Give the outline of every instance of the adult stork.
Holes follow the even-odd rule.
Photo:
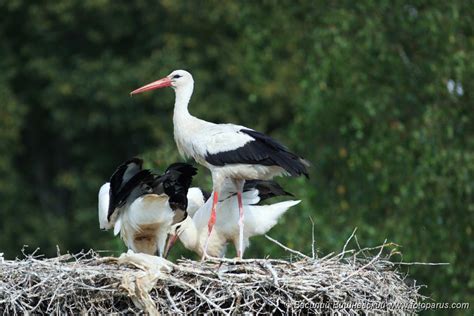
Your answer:
[[[278,175],[298,176],[303,175],[308,176],[307,168],[310,164],[299,156],[291,152],[283,145],[269,136],[246,127],[232,124],[216,124],[202,120],[191,115],[188,110],[188,105],[194,89],[194,81],[192,76],[189,72],[182,70],[176,70],[167,76],[144,86],[131,92],[132,95],[155,89],[166,87],[172,87],[175,92],[175,100],[173,120],[174,126],[174,136],[179,152],[186,157],[192,157],[200,164],[211,170],[213,185],[213,199],[210,218],[208,224],[208,238],[211,233],[216,219],[216,208],[223,182],[227,178],[231,179],[237,193],[237,200],[239,208],[239,231],[240,245],[243,245],[243,219],[244,213],[242,201],[242,190],[245,180],[258,179],[268,180]],[[242,256],[242,249],[238,249],[238,257]],[[207,256],[207,245],[203,254]]]
[[[236,251],[242,251],[242,257],[251,237],[264,234],[277,224],[279,218],[290,208],[301,201],[287,201],[265,205],[255,205],[268,198],[281,195],[291,195],[286,192],[274,181],[250,181],[245,183],[242,196],[242,200],[244,208],[244,222],[243,245],[240,245],[238,224],[239,218],[237,207],[235,190],[231,181],[226,180],[220,193],[221,200],[217,203],[221,215],[217,217],[213,231],[207,240],[207,224],[211,214],[212,202],[209,198],[197,211],[189,208],[192,204],[188,203],[188,216],[181,222],[173,225],[165,252],[165,258],[178,236],[186,248],[202,256],[207,241],[207,254],[213,257],[220,257],[225,255],[226,246],[229,242],[234,244]],[[188,193],[188,200],[204,201],[199,191],[194,191],[190,189]],[[198,206],[197,202],[194,207]]]
[[[181,163],[176,163],[169,166],[163,175],[157,175],[148,170],[142,169],[142,160],[138,158],[133,158],[120,165],[110,178],[110,182],[106,183],[100,188],[98,205],[100,229],[109,229],[113,227],[115,236],[120,232],[122,238],[127,247],[135,252],[140,252],[152,255],[157,254],[163,257],[167,237],[172,225],[180,222],[186,218],[187,200],[186,196],[193,177],[196,173],[196,169],[189,164]]]

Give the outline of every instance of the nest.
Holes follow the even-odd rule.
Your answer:
[[[54,258],[43,258],[34,254],[19,260],[0,260],[0,311],[4,314],[80,314],[139,313],[144,312],[153,315],[175,313],[181,314],[211,312],[227,314],[250,312],[255,314],[286,313],[325,313],[333,310],[346,315],[391,312],[398,314],[402,310],[409,313],[416,312],[414,308],[418,302],[425,299],[419,292],[420,286],[413,282],[406,282],[406,276],[399,271],[400,264],[390,260],[393,255],[388,244],[373,248],[346,250],[347,242],[341,253],[328,255],[324,257],[308,256],[283,246],[291,255],[290,260],[262,259],[246,259],[237,261],[230,259],[213,259],[203,262],[182,259],[172,263],[162,258],[132,253],[122,254],[120,258],[102,257],[93,251],[62,255]]]

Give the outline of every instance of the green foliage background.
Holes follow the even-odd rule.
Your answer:
[[[322,254],[339,250],[354,228],[358,227],[358,241],[364,246],[374,246],[386,239],[400,245],[404,261],[450,262],[450,266],[410,268],[410,276],[429,286],[423,291],[438,301],[473,301],[474,145],[473,77],[474,73],[474,11],[469,1],[259,1],[249,2],[213,1],[121,1],[99,0],[38,1],[12,0],[0,2],[0,252],[11,258],[20,255],[23,244],[53,256],[57,245],[63,250],[77,251],[84,248],[124,250],[120,241],[98,229],[96,205],[97,192],[119,163],[135,154],[145,157],[147,166],[161,170],[179,158],[172,136],[173,91],[158,91],[131,98],[127,93],[178,68],[189,69],[197,82],[190,112],[209,121],[238,123],[269,133],[312,162],[311,179],[280,179],[287,189],[303,200],[270,234],[289,246],[308,252],[311,247],[311,225],[308,218],[314,219],[316,244]],[[286,256],[283,252],[264,238],[255,238],[247,256]],[[210,188],[209,172],[202,168],[195,184]]]

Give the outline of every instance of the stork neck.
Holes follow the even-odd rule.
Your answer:
[[[198,232],[195,224],[191,217],[188,216],[183,222],[181,225],[182,227],[182,231],[179,235],[179,238],[185,247],[186,248],[195,252],[198,247],[199,240],[198,239]]]
[[[174,116],[175,118],[182,117],[190,116],[190,114],[188,110],[188,105],[193,92],[193,83],[192,83],[185,86],[180,87],[175,90],[175,97]]]

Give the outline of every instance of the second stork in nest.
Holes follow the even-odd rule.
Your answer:
[[[101,230],[114,228],[114,235],[120,233],[121,237],[128,248],[134,251],[154,255],[163,256],[168,234],[172,226],[184,220],[187,216],[187,193],[192,181],[192,177],[196,174],[196,169],[189,164],[181,163],[174,163],[167,168],[164,174],[160,175],[155,174],[149,170],[142,168],[143,161],[138,158],[133,158],[120,165],[112,175],[109,182],[105,183],[100,189],[98,199],[99,222]]]

